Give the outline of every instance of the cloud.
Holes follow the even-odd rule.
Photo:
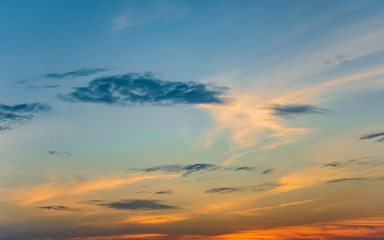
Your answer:
[[[257,192],[268,191],[277,188],[281,186],[281,184],[275,183],[264,183],[256,186],[236,187],[225,187],[213,188],[206,191],[204,192],[207,193],[218,193],[223,194],[232,192],[245,191],[253,191]]]
[[[37,103],[26,104],[10,105],[0,104],[0,130],[5,130],[10,129],[10,125],[15,123],[20,124],[30,120],[39,116],[40,114],[49,112],[53,108],[46,104],[35,102]]]
[[[274,168],[271,168],[267,169],[261,172],[261,174],[266,175],[273,173],[275,170]]]
[[[174,209],[178,209],[178,207],[162,204],[159,203],[162,201],[156,200],[146,200],[137,199],[133,199],[129,200],[123,200],[116,202],[111,202],[96,204],[107,208],[110,208],[122,210],[157,210]]]
[[[277,116],[284,117],[293,117],[298,115],[311,114],[322,114],[332,112],[329,110],[325,109],[316,107],[311,105],[295,104],[290,104],[288,105],[274,105],[274,106],[270,108],[273,110],[273,114]]]
[[[36,208],[43,209],[53,210],[64,211],[74,211],[75,209],[65,206],[60,206],[60,205],[58,206],[46,206],[38,207]]]
[[[49,154],[54,155],[71,155],[71,153],[63,151],[48,151]]]
[[[223,104],[226,100],[220,97],[226,90],[226,88],[214,86],[213,84],[209,84],[194,82],[174,82],[161,80],[156,78],[152,72],[145,73],[130,73],[123,75],[111,76],[98,78],[92,81],[85,87],[76,87],[73,92],[66,95],[58,95],[63,100],[73,102],[86,102],[107,104],[116,105],[127,105],[137,103],[161,104],[165,105],[174,104]]]
[[[125,15],[124,16],[120,16],[114,19],[113,24],[113,26],[112,31],[115,32],[122,29],[126,28],[132,25],[132,24],[129,20],[129,16]]]
[[[196,163],[198,164],[183,165],[177,164],[169,165],[165,165],[153,167],[138,169],[128,169],[128,172],[155,172],[159,171],[162,172],[166,172],[183,173],[183,176],[188,176],[188,175],[196,172],[205,171],[214,171],[218,170],[227,171],[251,171],[258,170],[261,168],[245,166],[237,167],[224,167],[212,164],[202,163]],[[264,172],[268,170],[269,169],[262,171]]]
[[[377,133],[373,133],[365,135],[361,137],[360,136],[360,140],[365,140],[367,139],[380,138],[375,141],[377,142],[384,142],[384,137],[383,139],[384,133],[384,132],[379,132]]]
[[[218,193],[222,194],[230,192],[239,191],[244,190],[244,188],[239,188],[225,187],[221,187],[219,188],[213,188],[209,190],[208,190],[204,193]]]
[[[154,194],[170,194],[174,193],[170,190],[165,190],[163,191],[159,191]]]
[[[184,165],[175,164],[173,165],[164,165],[155,167],[140,169],[131,169],[127,171],[133,171],[152,172],[160,171],[167,172],[172,172],[183,173],[184,177],[195,172],[202,171],[210,171],[219,169],[220,167],[216,165],[199,163],[200,164]]]
[[[101,72],[108,71],[108,69],[104,68],[82,68],[73,71],[62,73],[51,73],[43,75],[40,77],[46,78],[59,79],[68,78],[72,78],[88,76],[96,74]]]
[[[369,181],[383,181],[384,179],[384,177],[369,178],[365,177],[357,177],[355,178],[345,178],[333,179],[325,182],[328,184],[341,183],[347,182],[358,183]]]
[[[373,164],[378,163],[375,161],[371,161],[356,159],[350,159],[352,160],[342,161],[336,161],[327,163],[322,166],[324,168],[328,167],[332,168],[336,168],[347,167],[358,165]]]

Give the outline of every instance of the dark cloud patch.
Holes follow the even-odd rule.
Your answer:
[[[226,187],[222,187],[218,188],[213,188],[206,191],[205,193],[218,193],[223,194],[231,192],[239,191],[244,190],[244,188],[240,188]]]
[[[362,177],[360,178],[342,178],[330,180],[325,183],[330,184],[339,183],[348,182],[359,183],[363,181],[367,181],[369,179],[367,178]]]
[[[148,72],[146,73],[130,73],[123,75],[111,76],[98,78],[92,81],[85,87],[76,87],[73,92],[66,95],[59,95],[59,98],[71,102],[84,102],[117,105],[144,104],[144,103],[161,105],[180,104],[221,104],[226,101],[221,97],[228,88],[219,87],[209,84],[194,82],[174,82],[161,80],[155,77],[154,73]]]
[[[281,117],[289,118],[290,117],[294,117],[299,115],[312,114],[320,114],[329,113],[332,111],[325,109],[316,107],[311,105],[295,104],[292,104],[288,105],[275,105],[270,109],[272,110],[274,115]]]
[[[327,163],[322,166],[324,168],[328,167],[329,168],[336,168],[349,167],[359,165],[375,164],[379,164],[377,163],[379,162],[375,161],[360,159],[350,159],[352,160],[340,161],[336,161]]]
[[[159,191],[154,194],[172,194],[174,193],[170,190],[165,190],[163,191]]]
[[[168,172],[172,172],[183,173],[184,176],[186,176],[193,173],[201,171],[210,171],[215,170],[220,168],[220,167],[216,165],[199,163],[200,164],[184,165],[175,164],[173,165],[164,165],[155,167],[140,169],[131,169],[127,171],[133,171],[152,172],[159,171]]]
[[[130,200],[123,200],[115,202],[110,202],[97,204],[97,205],[109,208],[121,210],[161,210],[174,209],[178,209],[178,207],[169,205],[161,204],[159,200],[146,200],[136,199],[132,199]]]
[[[5,130],[10,129],[10,125],[15,124],[21,124],[32,119],[37,117],[41,114],[51,111],[51,106],[41,103],[33,103],[29,104],[25,104],[11,105],[0,104],[0,130]]]
[[[76,209],[65,206],[41,206],[43,207],[39,207],[37,208],[42,209],[55,210],[60,211],[76,211],[74,210]]]
[[[51,155],[68,155],[66,156],[71,155],[71,153],[63,151],[49,151],[47,152]]]
[[[234,192],[245,191],[252,191],[257,192],[268,191],[276,188],[282,185],[280,184],[270,182],[272,183],[265,183],[258,185],[254,186],[236,187],[223,187],[213,188],[206,191],[204,192],[207,193],[217,193],[222,194]]]
[[[261,172],[262,175],[267,175],[271,174],[276,170],[274,168],[271,168],[267,169]]]
[[[168,172],[181,173],[184,175],[182,176],[187,176],[193,173],[200,172],[217,171],[215,170],[226,171],[236,171],[234,172],[243,171],[258,171],[261,169],[257,167],[242,166],[240,167],[223,167],[218,165],[203,163],[196,163],[198,164],[183,165],[177,164],[169,165],[165,165],[153,167],[138,169],[128,169],[128,172],[153,172],[157,171]],[[267,170],[262,170],[262,174],[268,174],[274,171],[274,169],[265,169]]]
[[[360,136],[360,140],[375,139],[377,139],[376,142],[384,142],[384,132],[376,132],[378,133],[373,133],[365,135],[361,137]]]
[[[252,171],[258,168],[253,167],[243,166],[242,166],[243,167],[239,167],[232,169],[235,171]]]
[[[367,182],[380,181],[384,181],[384,177],[369,177],[371,178],[363,177],[358,177],[354,178],[345,178],[333,179],[325,182],[325,183],[330,184],[340,183],[349,182],[356,183]]]
[[[96,74],[102,72],[108,71],[108,69],[104,68],[82,68],[73,71],[62,73],[49,73],[41,76],[41,77],[46,78],[59,79],[68,78],[72,78],[88,76]]]

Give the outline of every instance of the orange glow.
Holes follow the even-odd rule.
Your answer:
[[[181,221],[189,218],[184,216],[170,215],[160,215],[158,216],[143,216],[131,217],[123,221],[124,222],[128,223],[132,222],[142,224],[160,224],[174,222]]]

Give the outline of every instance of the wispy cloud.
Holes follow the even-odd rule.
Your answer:
[[[123,15],[114,19],[113,24],[113,26],[112,31],[115,32],[128,27],[132,25],[131,21],[130,23],[129,15]]]
[[[9,195],[12,195],[12,198],[21,201],[21,203],[26,205],[62,196],[75,195],[83,194],[94,191],[99,191],[103,190],[114,189],[146,180],[162,178],[167,179],[171,178],[180,177],[180,174],[165,174],[148,173],[146,174],[137,174],[120,176],[116,177],[104,178],[100,178],[87,181],[77,182],[58,183],[54,182],[45,183],[32,186],[25,187],[18,189],[13,189]]]
[[[51,111],[52,107],[49,105],[36,102],[38,103],[11,105],[0,104],[0,130],[4,130],[9,129],[12,124],[21,124],[25,122],[33,119],[39,116],[44,113]]]
[[[326,181],[327,184],[343,183],[348,182],[355,183],[359,183],[369,181],[383,181],[384,179],[384,177],[354,177],[352,178],[342,178],[334,179]]]
[[[375,137],[376,141],[377,142],[384,142],[384,137],[383,139],[384,133],[384,132],[376,132],[378,133],[373,133],[365,135],[361,137],[360,136],[360,140],[374,139]]]
[[[198,172],[204,172],[220,170],[223,171],[236,171],[234,172],[243,171],[261,171],[261,174],[266,174],[273,171],[273,169],[263,169],[255,167],[244,166],[240,167],[225,167],[217,165],[204,163],[198,163],[196,164],[192,164],[182,165],[178,164],[168,165],[164,165],[153,167],[137,169],[128,169],[128,172],[155,172],[159,171],[160,172],[181,173],[184,175],[182,176],[187,176],[193,173]]]
[[[379,162],[370,160],[362,159],[350,159],[352,160],[340,161],[336,161],[323,164],[322,168],[323,167],[336,168],[348,167],[360,165],[373,164],[379,164],[377,163]]]
[[[71,102],[84,102],[99,103],[115,105],[126,105],[138,103],[163,104],[223,104],[226,100],[221,97],[227,89],[213,85],[195,82],[173,82],[158,79],[154,74],[149,72],[145,73],[130,73],[122,75],[103,77],[91,81],[87,87],[75,87],[73,93],[58,96],[63,100]]]
[[[59,79],[68,78],[72,78],[88,76],[100,73],[100,72],[104,72],[109,70],[105,68],[82,68],[77,70],[61,73],[50,73],[42,75],[41,77],[46,78]]]
[[[322,114],[332,112],[329,110],[325,109],[316,107],[311,105],[295,104],[291,104],[287,105],[276,105],[270,108],[273,110],[273,114],[277,116],[284,117],[288,118],[300,115],[311,114]]]
[[[154,194],[172,194],[174,193],[170,190],[162,190],[164,191],[159,191]]]
[[[110,202],[100,203],[96,205],[102,206],[107,208],[111,208],[121,210],[160,210],[173,209],[177,209],[178,207],[163,204],[159,203],[162,201],[158,200],[149,200],[135,199],[132,199],[128,200],[123,200],[115,202]]]
[[[24,79],[16,81],[16,83],[23,84],[24,84],[32,80],[34,80],[38,78],[51,79],[56,79],[75,78],[89,76],[97,74],[103,72],[110,70],[106,68],[81,68],[76,70],[60,73],[49,73],[41,75],[42,76],[32,78]],[[49,84],[47,85],[38,86],[36,85],[29,85],[28,87],[32,89],[47,88],[55,88],[59,87],[59,85],[55,85]]]
[[[76,209],[65,206],[61,206],[59,205],[57,206],[46,206],[38,207],[40,209],[57,210],[58,211],[75,211]]]
[[[281,186],[281,184],[270,182],[272,183],[265,183],[255,186],[235,187],[225,187],[213,188],[206,191],[204,192],[207,193],[218,193],[223,194],[232,192],[245,191],[250,191],[259,192],[268,191],[277,188]]]
[[[51,155],[71,155],[71,153],[63,151],[49,151],[47,152]]]

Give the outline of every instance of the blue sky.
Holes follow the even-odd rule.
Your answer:
[[[0,51],[0,195],[4,196],[0,205],[0,239],[253,239],[317,239],[376,239],[384,233],[383,196],[376,190],[383,187],[383,94],[384,24],[382,14],[384,3],[380,1],[82,1],[37,1],[1,1],[0,8],[1,45]]]

